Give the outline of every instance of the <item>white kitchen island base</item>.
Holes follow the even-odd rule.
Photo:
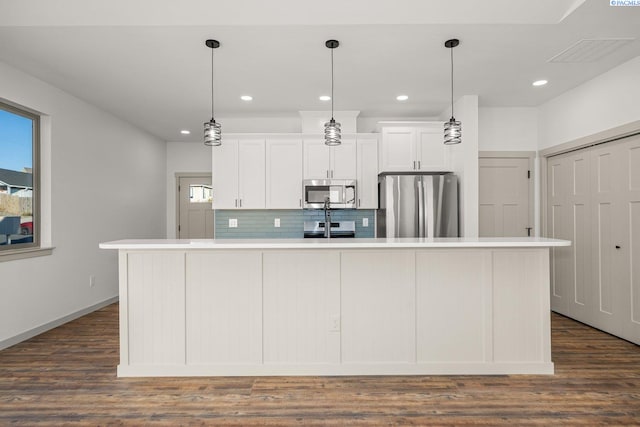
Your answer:
[[[240,240],[168,240],[120,241],[101,244],[102,248],[119,249],[120,275],[120,376],[355,375],[492,374],[552,374],[549,296],[549,246],[568,245],[566,241],[534,239],[415,239],[283,240],[246,241]]]

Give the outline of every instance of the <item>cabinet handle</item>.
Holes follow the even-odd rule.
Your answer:
[[[418,170],[422,169],[421,168],[421,163],[422,162],[418,161]]]
[[[235,207],[238,207],[238,199],[234,199],[235,203]]]
[[[239,199],[239,207],[242,207],[242,199]]]
[[[332,170],[331,170],[331,177],[332,179],[334,175],[334,171]]]
[[[531,232],[532,228],[531,227],[527,227],[525,228],[527,231],[527,237],[530,237],[531,236]]]
[[[361,201],[359,197],[358,202],[358,207],[362,206],[361,205]]]
[[[329,178],[329,170],[326,170],[326,177]]]
[[[302,199],[299,199],[299,206],[302,207]]]
[[[621,249],[621,246],[617,245],[614,247],[617,249]]]
[[[413,170],[416,170],[416,161],[413,161]]]

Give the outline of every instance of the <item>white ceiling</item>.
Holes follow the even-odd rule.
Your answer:
[[[338,39],[342,45],[335,51],[335,110],[359,110],[364,117],[410,118],[439,116],[446,108],[450,98],[449,51],[442,45],[447,38],[460,38],[461,44],[455,50],[455,95],[478,94],[481,106],[536,106],[640,54],[640,7],[611,7],[608,0],[459,0],[447,2],[431,0],[326,0],[322,2],[303,0],[189,0],[185,1],[123,0],[96,1],[78,0],[0,0],[0,60],[31,74],[108,111],[167,141],[200,140],[202,123],[210,118],[210,50],[203,43],[208,38],[218,39],[222,46],[215,51],[216,117],[224,126],[223,118],[296,116],[299,110],[326,110],[329,105],[318,100],[318,95],[330,93],[330,53],[323,43],[330,38]],[[635,38],[597,61],[586,63],[548,63],[549,59],[580,40],[595,38]],[[533,89],[532,80],[549,79],[549,85]],[[394,99],[398,94],[409,94],[409,100],[401,103]],[[255,98],[250,104],[239,99],[245,93]],[[180,129],[192,129],[190,136],[179,135]]]

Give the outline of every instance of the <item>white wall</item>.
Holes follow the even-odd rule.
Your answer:
[[[460,232],[463,237],[477,237],[479,233],[479,188],[478,181],[479,177],[478,156],[479,147],[478,134],[478,95],[466,95],[459,98],[454,104],[455,119],[462,123],[462,140],[460,144],[450,146],[451,161],[452,169],[460,179],[459,187],[460,213]],[[451,115],[451,109],[446,109],[439,119],[448,121]]]
[[[211,174],[212,168],[212,147],[205,146],[203,142],[168,142],[166,145],[166,210],[167,214],[166,231],[167,238],[176,238],[176,173],[206,173]]]
[[[478,126],[479,151],[537,151],[538,147],[538,117],[537,108],[533,107],[481,107],[478,110],[479,121]]]
[[[75,97],[0,62],[0,92],[3,98],[45,114],[43,150],[43,200],[51,200],[45,208],[45,237],[55,248],[51,256],[0,262],[0,349],[33,329],[53,322],[118,295],[117,254],[113,251],[99,250],[98,242],[126,238],[162,238],[165,232],[165,190],[161,184],[165,178],[165,143]],[[96,286],[89,288],[89,275],[96,276]]]
[[[640,119],[640,56],[639,56],[547,102],[539,107],[539,149],[543,149],[591,135],[636,121]]]

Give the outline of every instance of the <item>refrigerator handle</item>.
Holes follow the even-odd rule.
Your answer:
[[[423,182],[422,177],[418,176],[416,178],[416,188],[418,196],[417,198],[418,212],[418,237],[427,237],[425,233],[425,203],[423,195]]]

